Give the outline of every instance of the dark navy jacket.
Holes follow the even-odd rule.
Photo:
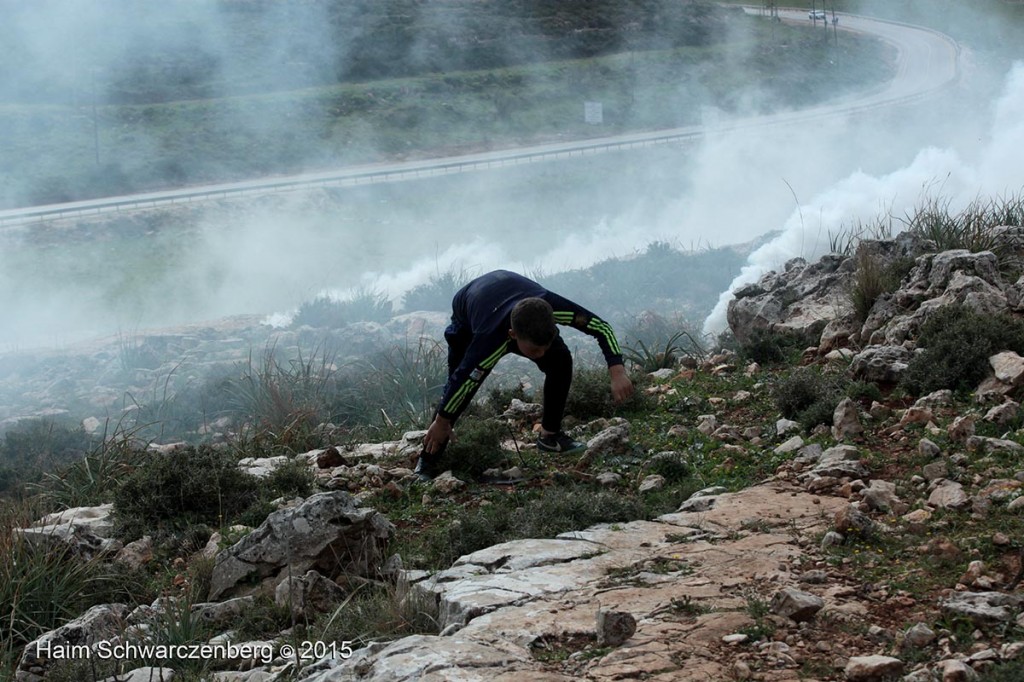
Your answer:
[[[528,297],[543,298],[553,307],[556,324],[572,327],[594,337],[598,342],[609,367],[623,364],[621,351],[611,326],[586,309],[544,288],[537,283],[513,272],[498,270],[484,275],[468,283],[454,295],[452,322],[445,334],[451,348],[467,343],[464,354],[447,381],[439,410],[440,416],[455,420],[468,405],[476,391],[501,357],[510,352],[518,354],[515,341],[509,337],[511,311],[517,302]]]

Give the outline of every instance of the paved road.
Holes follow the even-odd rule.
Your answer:
[[[75,217],[224,198],[327,186],[338,187],[397,181],[543,161],[668,143],[766,126],[799,124],[827,117],[842,116],[924,98],[954,83],[959,75],[958,46],[950,37],[924,28],[853,15],[839,14],[839,30],[872,34],[898,48],[898,60],[895,78],[877,88],[796,111],[757,117],[727,119],[711,125],[686,127],[524,147],[450,157],[352,166],[333,171],[269,178],[10,210],[0,211],[0,226],[24,224],[46,219]],[[807,24],[810,20],[805,10],[781,10],[782,21]],[[749,13],[758,13],[760,8],[746,8]]]

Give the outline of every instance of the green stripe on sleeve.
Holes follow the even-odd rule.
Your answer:
[[[616,337],[609,323],[593,318],[588,325],[588,328],[600,334],[604,337],[612,351],[617,354],[621,353]]]

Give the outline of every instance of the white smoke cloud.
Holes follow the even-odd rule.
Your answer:
[[[858,171],[818,194],[810,201],[794,210],[785,221],[780,235],[751,254],[746,265],[723,294],[704,324],[704,333],[717,334],[727,329],[726,310],[736,288],[758,280],[764,273],[780,269],[789,259],[799,256],[813,261],[829,251],[829,236],[838,236],[859,224],[867,225],[891,215],[893,231],[898,231],[902,224],[898,219],[909,215],[929,197],[946,202],[951,213],[961,210],[975,199],[1020,192],[1024,184],[1024,166],[1019,161],[1019,150],[1024,148],[1024,64],[1018,64],[1010,71],[1003,93],[995,104],[990,132],[974,162],[966,161],[955,149],[930,147],[920,151],[909,165],[884,175],[871,175]]]

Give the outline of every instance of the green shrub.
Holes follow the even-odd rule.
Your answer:
[[[1024,322],[1008,314],[988,315],[960,305],[944,307],[932,313],[922,325],[916,344],[923,350],[915,354],[903,375],[900,385],[911,394],[924,394],[943,389],[966,392],[974,389],[990,373],[989,356],[1002,351],[1024,352]]]
[[[5,433],[0,448],[0,492],[13,490],[18,486],[37,477],[41,471],[50,471],[79,460],[95,445],[96,439],[88,435],[81,426],[50,419],[32,419],[21,422]]]
[[[153,454],[126,479],[114,495],[115,518],[124,535],[131,535],[127,530],[162,528],[180,529],[203,523],[218,526],[228,525],[259,499],[259,481],[253,476],[238,469],[236,458],[229,453],[207,446],[190,446],[164,454]]]
[[[635,374],[631,377],[636,389],[633,396],[618,405],[612,399],[610,388],[610,378],[607,368],[595,367],[575,368],[573,379],[567,400],[565,414],[581,420],[587,420],[600,417],[611,417],[620,411],[639,412],[650,408],[653,399],[642,390],[644,385],[649,385],[650,381],[646,374]]]
[[[307,497],[315,491],[316,485],[316,478],[309,466],[299,459],[292,459],[273,470],[269,476],[261,481],[261,486],[271,497]]]
[[[644,517],[643,505],[637,498],[602,490],[595,490],[587,486],[578,485],[569,487],[556,486],[545,488],[538,497],[515,511],[513,518],[515,535],[519,538],[547,538],[575,530],[582,530],[599,523],[624,522]]]
[[[459,557],[500,543],[513,538],[511,530],[513,508],[503,499],[498,503],[484,506],[463,514],[457,519],[444,526],[433,528],[428,532],[429,539],[425,542],[426,568],[437,569],[447,568]]]
[[[669,484],[684,481],[692,475],[692,469],[684,454],[671,451],[654,454],[645,464],[646,473],[663,476]]]
[[[773,399],[777,407],[785,418],[797,421],[806,429],[810,429],[819,424],[831,424],[834,410],[844,396],[847,385],[846,380],[839,376],[825,375],[813,368],[803,367],[796,369],[778,381],[772,390]]]
[[[984,668],[979,674],[977,678],[977,682],[1015,682],[1024,678],[1024,662],[1018,661],[1008,661],[996,665]]]
[[[873,401],[880,402],[883,398],[882,392],[876,383],[872,382],[858,381],[851,381],[847,386],[845,390],[846,396],[856,401],[869,403]]]
[[[739,344],[739,355],[746,360],[753,361],[763,365],[770,365],[795,361],[807,347],[817,344],[817,340],[808,335],[790,331],[778,331],[756,328],[746,341]]]
[[[442,468],[451,468],[455,474],[472,478],[479,478],[485,470],[505,465],[508,453],[501,448],[502,441],[510,435],[504,422],[496,420],[484,420],[465,417],[459,421],[455,436],[449,444],[441,461]]]

